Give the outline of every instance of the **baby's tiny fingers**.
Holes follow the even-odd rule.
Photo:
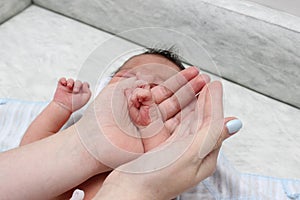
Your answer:
[[[72,79],[68,79],[67,81],[67,85],[70,89],[73,88],[74,82],[74,80]]]
[[[89,86],[90,88],[89,83],[85,82],[84,82],[82,86],[82,89],[84,93],[86,93],[90,92]]]
[[[78,93],[81,89],[82,85],[82,82],[80,80],[76,80],[74,86],[73,91],[74,93]]]
[[[66,86],[67,85],[67,81],[65,77],[61,77],[63,78],[60,78],[58,84],[62,84],[60,85]]]

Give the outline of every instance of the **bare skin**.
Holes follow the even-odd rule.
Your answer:
[[[137,158],[145,152],[145,147],[152,144],[149,139],[148,144],[144,144],[143,138],[132,137],[122,130],[123,128],[130,128],[133,132],[137,131],[129,116],[126,104],[127,100],[124,93],[124,90],[134,85],[126,85],[114,94],[111,89],[116,87],[116,84],[111,84],[104,88],[88,107],[80,120],[74,125],[58,133],[32,143],[4,152],[0,154],[0,191],[2,199],[52,199],[84,182],[95,175],[109,171],[112,162],[116,168],[121,165]],[[203,82],[197,82],[198,72],[195,68],[188,68],[178,73],[166,75],[165,71],[160,70],[162,78],[168,78],[159,85],[152,87],[151,92],[155,97],[155,101],[160,100],[159,111],[162,112],[162,121],[165,125],[170,119],[176,127],[181,121],[175,118],[181,111],[180,105],[188,105],[179,103],[186,103],[195,99],[195,91],[190,89],[194,87],[200,90],[203,86]],[[119,126],[114,119],[116,116],[111,115],[116,106],[117,108],[117,114],[121,121],[128,123],[123,126]],[[121,86],[133,80],[123,77],[119,85]],[[176,94],[180,94],[184,98],[176,100]],[[151,77],[147,77],[156,81],[157,77]],[[10,177],[17,177],[19,181],[16,181]],[[95,105],[100,106],[99,109],[95,109]],[[119,145],[117,148],[111,143]],[[143,71],[140,67],[138,71]],[[136,75],[146,75],[142,73]],[[109,135],[109,140],[105,139]],[[151,80],[150,83],[156,83]],[[99,127],[99,122],[102,123]]]
[[[53,99],[45,109],[37,117],[31,124],[25,133],[21,141],[20,146],[39,140],[52,135],[60,130],[63,125],[67,122],[70,117],[72,113],[84,106],[90,98],[91,94],[88,83],[79,81],[75,81],[71,79],[66,80],[65,78],[61,78],[58,82],[56,90]]]
[[[44,110],[34,121],[27,130],[24,137],[21,142],[21,145],[27,144],[47,137],[59,131],[73,112],[79,109],[87,103],[91,95],[88,84],[62,78],[59,82],[52,102]],[[142,84],[124,93],[128,97],[129,113],[132,120],[137,126],[146,126],[150,123],[149,108],[155,104],[163,103],[162,99],[154,96],[155,92],[153,87],[164,81],[168,77],[160,77],[162,73],[158,70],[144,71],[139,75],[140,70],[135,70],[133,74],[131,70],[145,64],[152,63],[157,63],[165,65],[179,72],[179,69],[176,65],[165,58],[157,55],[143,55],[134,57],[124,64],[119,72],[111,80],[110,84],[114,84],[121,80],[135,76],[143,76],[143,74],[150,74],[154,77],[159,77],[153,85],[146,84]],[[76,187],[85,191],[85,199],[91,199],[98,191],[106,177],[110,173],[103,173],[89,179],[89,180]],[[169,137],[171,132],[171,128],[178,123],[178,119],[172,118],[175,113],[172,113],[164,117],[165,125],[163,131],[163,133],[159,134],[160,137],[157,143],[153,143],[144,150],[147,151],[161,143]],[[73,190],[70,190],[55,199],[68,199],[71,197]],[[207,80],[200,77],[196,77],[193,84],[196,85],[202,84],[203,86]],[[168,96],[172,96],[172,92],[166,91]],[[195,91],[195,93],[199,93],[199,86]],[[147,139],[145,141],[145,142],[147,146]],[[131,74],[126,74],[131,71]]]
[[[224,118],[223,114],[222,93],[222,84],[216,81],[206,85],[199,95],[197,100],[193,105],[193,110],[183,117],[182,124],[176,127],[176,130],[170,138],[163,145],[158,147],[154,152],[147,152],[138,158],[115,169],[106,179],[102,187],[94,199],[104,199],[153,200],[164,200],[173,198],[188,189],[198,184],[199,182],[212,175],[216,169],[217,158],[222,142],[233,135],[228,132],[225,124],[235,117]],[[190,122],[192,124],[186,125]]]

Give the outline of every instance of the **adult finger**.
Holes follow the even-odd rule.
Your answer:
[[[185,107],[192,101],[196,99],[195,95],[200,92],[200,91],[205,85],[208,80],[209,80],[207,74],[206,76],[198,75],[180,88],[170,97],[164,101],[159,104],[159,108],[162,114],[163,120],[167,120],[173,116]]]
[[[217,160],[220,149],[219,147],[208,154],[199,164],[200,165],[196,173],[195,179],[196,183],[197,183],[212,175],[216,170],[217,164]]]
[[[158,104],[160,103],[171,96],[176,91],[184,85],[190,80],[197,76],[199,74],[199,70],[195,67],[190,67],[186,69],[181,71],[167,80],[163,83],[157,86],[152,88],[152,93],[155,100],[155,103]]]
[[[234,117],[228,117],[224,119],[224,124],[221,135],[220,136],[214,148],[215,149],[220,148],[222,144],[222,142],[236,133],[242,128],[242,124],[241,120],[238,119]]]
[[[205,111],[203,114],[204,121],[208,122],[222,119],[224,118],[223,111],[223,88],[221,82],[217,81],[215,81],[213,82],[208,84],[206,97],[205,102]]]
[[[173,133],[175,129],[179,126],[182,121],[182,120],[186,119],[187,116],[191,114],[193,114],[193,112],[195,109],[196,104],[196,100],[194,101],[193,101],[179,112],[173,117],[169,119],[165,122],[165,127],[170,131],[168,132]]]
[[[220,136],[218,141],[212,151],[205,156],[200,164],[196,177],[197,181],[200,181],[212,175],[216,169],[218,155],[223,141],[239,131],[242,127],[242,122],[238,119],[234,117],[227,117],[229,118],[225,118],[223,131],[222,132]]]
[[[216,144],[221,134],[224,122],[223,113],[223,94],[222,85],[219,81],[215,81],[207,85],[205,96],[204,108],[201,108],[205,111],[201,113],[201,109],[198,110],[197,116],[201,118],[202,122],[197,124],[198,139],[201,144],[200,146],[199,155],[200,158],[204,158],[208,153],[210,153]],[[203,102],[204,97],[200,98]]]

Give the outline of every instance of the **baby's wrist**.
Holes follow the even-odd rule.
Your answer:
[[[67,106],[60,102],[55,100],[53,100],[49,103],[52,104],[58,108],[60,108],[60,111],[64,112],[70,115],[73,113],[71,109]]]

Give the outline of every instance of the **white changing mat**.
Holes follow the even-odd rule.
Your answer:
[[[210,200],[214,199],[239,200],[251,199],[255,200],[260,199],[273,200],[300,199],[300,180],[282,179],[264,176],[239,173],[229,162],[221,152],[218,160],[217,169],[214,175],[204,180],[196,187],[186,192],[178,198],[182,200],[192,200],[201,199]],[[42,110],[49,102],[34,102],[9,99],[0,99],[0,151],[2,152],[18,146],[21,139],[26,129],[32,121]],[[78,119],[82,113],[76,112],[68,123],[73,123],[74,119]]]

